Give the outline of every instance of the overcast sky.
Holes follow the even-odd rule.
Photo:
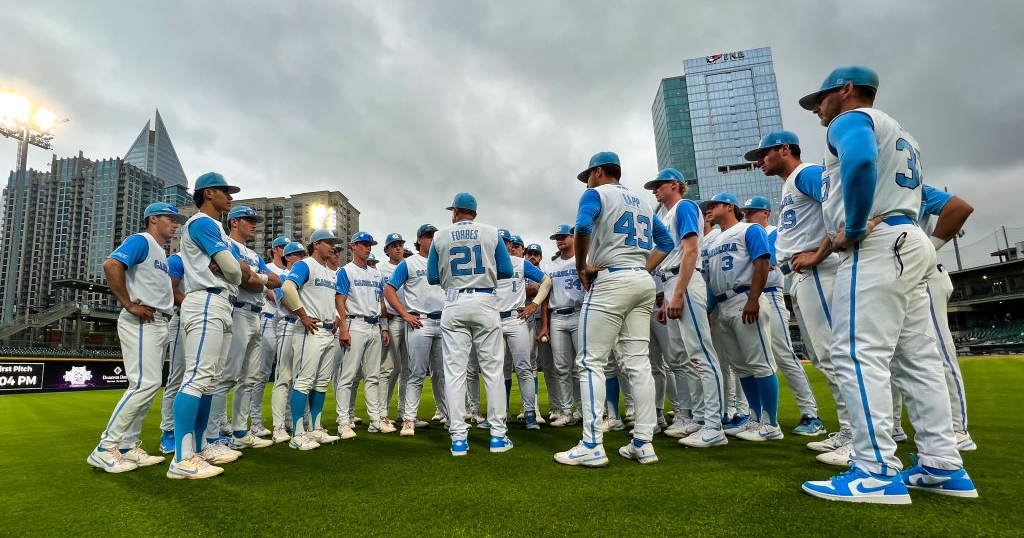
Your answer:
[[[47,1],[0,0],[0,35],[5,36],[0,62],[0,90],[14,90],[72,120],[59,126],[54,151],[61,158],[82,151],[91,158],[121,157],[158,107],[190,181],[205,171],[218,171],[243,188],[240,197],[269,196],[324,189],[341,190],[361,212],[361,227],[378,237],[395,230],[410,237],[420,223],[445,224],[450,217],[444,209],[458,191],[477,195],[481,221],[507,228],[552,252],[554,243],[546,239],[556,224],[573,220],[582,185],[574,178],[596,151],[614,150],[623,158],[624,184],[638,189],[657,172],[650,107],[661,78],[682,75],[683,59],[764,46],[772,47],[785,128],[799,133],[806,159],[819,163],[825,130],[796,100],[817,88],[832,68],[857,63],[877,69],[881,82],[876,106],[894,116],[920,143],[927,182],[961,195],[976,207],[964,241],[980,241],[1004,224],[1012,227],[1009,242],[1024,240],[1021,215],[1024,126],[1024,41],[1018,28],[1024,14],[1021,2],[883,1],[720,2],[448,1],[165,2]],[[15,168],[16,142],[0,140],[0,171]],[[32,147],[29,165],[45,170],[50,153]]]

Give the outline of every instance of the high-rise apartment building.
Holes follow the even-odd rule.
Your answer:
[[[689,179],[692,170],[698,185],[693,198],[708,198],[719,192],[732,192],[742,201],[756,195],[768,197],[777,209],[781,194],[781,182],[776,178],[765,177],[756,166],[742,158],[745,152],[757,146],[761,137],[769,132],[782,129],[780,106],[770,47],[716,54],[684,60],[684,75],[662,80],[652,108],[652,113],[659,167],[676,167]]]

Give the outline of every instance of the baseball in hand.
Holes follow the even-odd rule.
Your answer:
[[[543,343],[548,343],[549,341],[549,339],[547,335],[543,335],[542,337],[541,335],[540,341]]]

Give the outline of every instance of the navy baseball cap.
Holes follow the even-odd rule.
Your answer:
[[[514,235],[512,236],[511,237],[511,243],[514,245],[524,245],[524,242],[520,236]]]
[[[373,238],[370,234],[364,231],[358,231],[351,237],[350,243],[369,242],[371,246],[377,245],[378,244]]]
[[[588,168],[577,175],[578,180],[585,183],[588,181],[589,172],[596,167],[609,164],[612,164],[621,166],[619,158],[617,154],[613,152],[599,152],[591,157]]]
[[[775,131],[769,133],[762,138],[757,149],[751,150],[745,153],[744,158],[749,161],[758,161],[769,149],[784,145],[799,146],[799,139],[795,133],[788,131]]]
[[[767,210],[771,211],[771,204],[767,197],[759,196],[754,196],[747,200],[742,207],[743,210],[750,209]]]
[[[423,236],[428,233],[436,232],[437,228],[430,224],[423,224],[418,228],[417,233],[417,239]]]
[[[391,233],[386,237],[385,244],[386,247],[396,242],[405,243],[405,241],[402,236],[398,233]]]
[[[737,197],[730,193],[725,192],[714,195],[710,200],[705,202],[709,205],[717,203],[724,203],[731,204],[738,208],[742,206],[741,205]]]
[[[147,206],[144,212],[144,220],[151,216],[167,216],[172,217],[173,220],[179,224],[185,223],[188,219],[185,215],[181,215],[176,207],[170,204],[162,202],[157,202]]]
[[[500,238],[507,241],[511,241],[512,236],[508,229],[498,229],[498,234]]]
[[[847,83],[852,83],[856,86],[866,86],[877,89],[879,84],[879,79],[877,73],[873,70],[869,68],[861,66],[849,66],[834,69],[823,82],[819,91],[809,94],[800,99],[799,103],[801,107],[807,110],[813,110],[817,104],[819,98],[823,93],[843,86]]]
[[[289,242],[284,248],[283,255],[288,256],[297,253],[301,253],[305,254],[306,252],[305,248],[298,242]]]
[[[566,224],[563,224],[558,226],[553,234],[548,239],[555,240],[557,236],[568,235],[572,235],[573,233],[572,227]]]
[[[460,209],[472,211],[477,211],[477,201],[470,193],[458,193],[455,197],[453,202],[450,206],[446,208],[447,210]]]
[[[535,243],[533,244],[528,244],[525,250],[527,252],[535,252],[539,254],[544,254],[540,245]]]
[[[257,223],[263,222],[265,219],[257,214],[256,211],[247,206],[235,206],[228,212],[228,220],[239,218],[250,219],[254,220]]]
[[[311,235],[310,239],[310,243],[314,243],[320,241],[327,241],[333,244],[339,243],[340,239],[336,238],[329,230],[325,229],[316,229]]]
[[[673,168],[666,168],[659,172],[655,179],[652,180],[645,183],[643,187],[647,190],[653,190],[659,184],[663,182],[674,181],[682,183],[685,181],[681,173],[677,170]]]
[[[221,174],[214,172],[207,172],[197,178],[194,187],[196,191],[207,188],[219,188],[223,187],[228,189],[228,192],[232,194],[240,192],[241,188],[229,185]]]
[[[283,236],[279,236],[273,240],[272,244],[272,248],[284,247],[291,242],[287,237]]]
[[[703,201],[699,201],[697,202],[700,210],[702,214],[707,213],[709,204],[710,204],[710,200],[705,200]]]

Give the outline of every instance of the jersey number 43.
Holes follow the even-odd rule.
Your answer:
[[[634,218],[634,212],[628,211],[622,214],[615,222],[613,230],[615,233],[625,235],[624,241],[626,246],[635,246],[647,250],[651,250],[653,246],[652,233],[652,224],[650,218],[645,215],[636,215]]]

